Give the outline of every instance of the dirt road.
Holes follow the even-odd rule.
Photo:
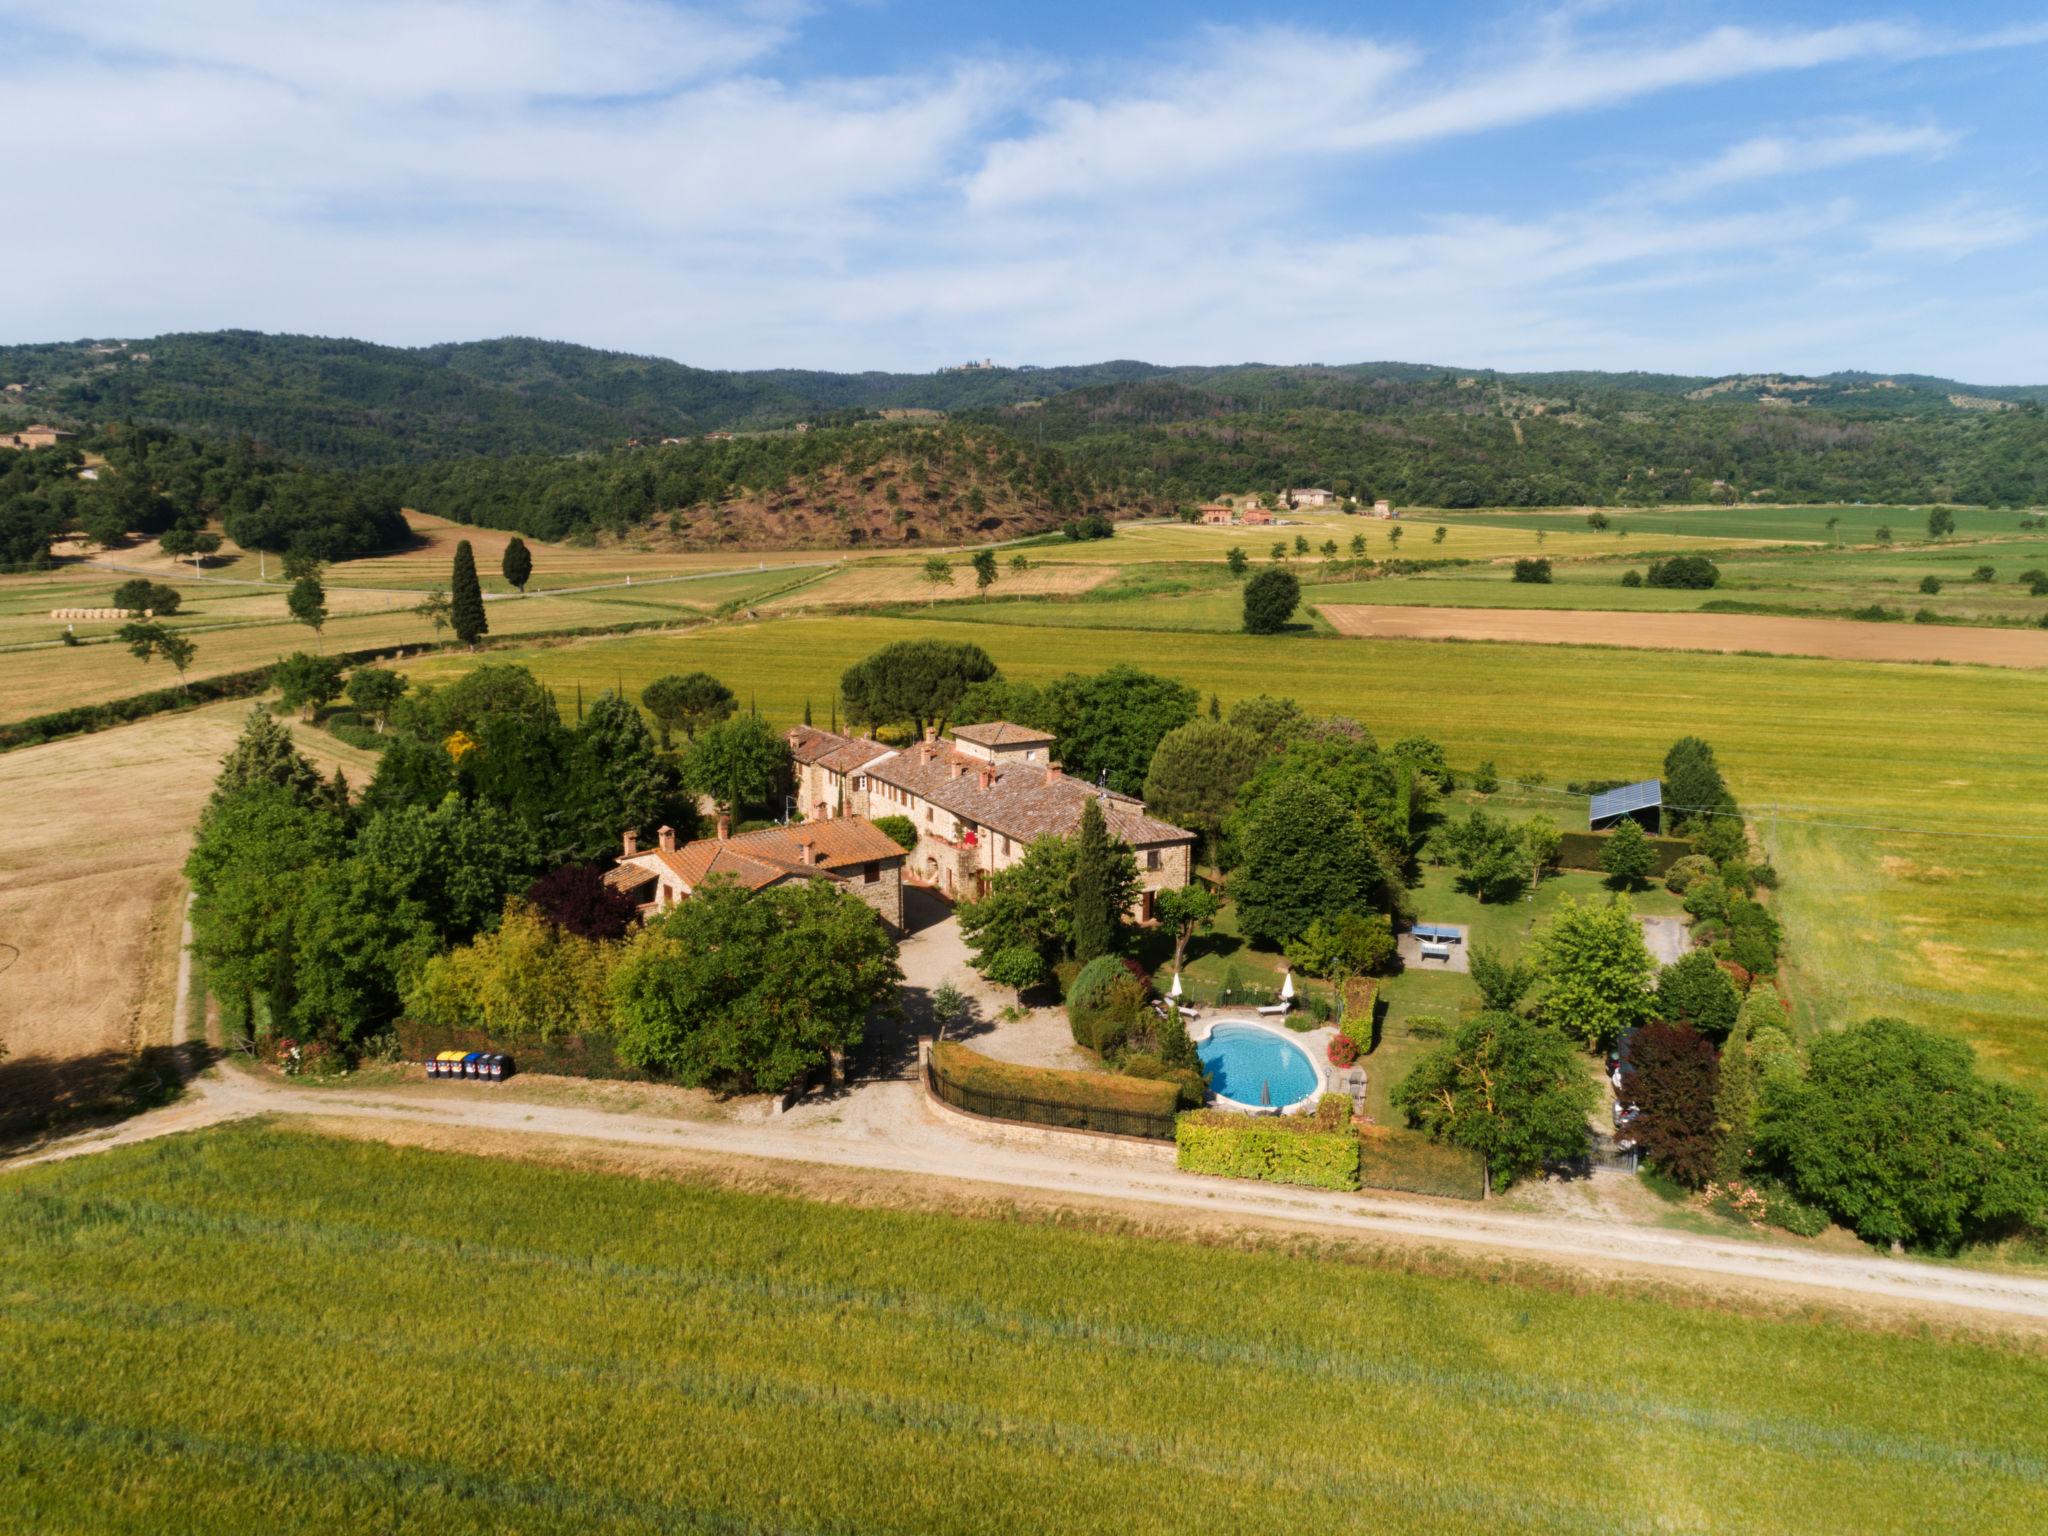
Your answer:
[[[91,1153],[201,1126],[257,1115],[307,1116],[325,1120],[538,1136],[935,1178],[1140,1209],[1193,1214],[1228,1231],[1250,1226],[1326,1232],[1686,1281],[1759,1288],[1955,1315],[1998,1316],[2035,1325],[2048,1321],[2048,1281],[1865,1254],[1823,1253],[1769,1243],[1718,1239],[1618,1222],[1379,1195],[1339,1195],[1197,1176],[1176,1171],[1167,1152],[1112,1143],[1074,1148],[1044,1144],[1048,1135],[964,1126],[931,1106],[916,1082],[882,1081],[772,1117],[756,1109],[726,1121],[683,1120],[521,1100],[480,1084],[450,1084],[426,1096],[284,1086],[232,1069],[217,1069],[180,1102],[107,1132],[89,1133],[5,1166],[18,1167]]]
[[[1528,610],[1380,605],[1321,605],[1319,611],[1340,634],[1366,638],[1455,639],[1728,652],[1752,652],[1846,660],[1909,662],[1955,662],[2018,668],[2048,668],[2048,631],[1724,614]]]

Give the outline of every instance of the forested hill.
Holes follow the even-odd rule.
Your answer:
[[[1041,532],[1092,512],[1146,510],[1144,502],[1112,495],[1063,456],[985,427],[939,424],[875,423],[617,449],[602,453],[465,459],[366,474],[426,514],[553,540],[588,534],[650,530],[684,547],[777,548],[926,545],[981,541]]]
[[[643,439],[835,422],[849,414],[904,408],[974,413],[989,424],[1048,440],[1111,437],[1130,428],[1229,419],[1267,435],[1291,433],[1288,414],[1308,410],[1350,419],[1353,431],[1430,431],[1446,421],[1618,421],[1646,412],[1658,444],[1644,465],[1619,464],[1608,480],[1684,456],[1693,427],[1707,446],[1732,442],[1739,424],[1781,417],[1971,424],[2041,406],[2048,387],[1986,387],[1921,376],[1873,374],[1706,376],[1569,372],[1515,374],[1393,362],[1302,366],[1167,367],[1125,360],[1067,367],[970,369],[924,374],[704,370],[663,359],[520,338],[408,348],[309,337],[230,331],[127,340],[0,347],[0,383],[23,385],[0,396],[0,423],[46,418],[66,427],[133,421],[224,441],[245,434],[285,457],[331,467],[364,467],[479,455],[578,452]],[[1682,467],[1731,481],[1725,466],[1701,462]],[[1027,407],[1036,400],[1063,407],[1038,418]]]

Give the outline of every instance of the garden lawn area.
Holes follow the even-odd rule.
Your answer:
[[[827,1205],[690,1184],[336,1140],[243,1124],[18,1173],[0,1183],[9,1257],[0,1323],[0,1524],[15,1531],[242,1532],[877,1531],[1270,1532],[1277,1500],[1307,1528],[1405,1531],[1687,1529],[2021,1532],[2036,1529],[2048,1468],[2048,1375],[2033,1347],[1657,1303],[1624,1290],[1575,1295],[1460,1270],[1413,1274],[1335,1259],[1148,1240],[1061,1224]]]
[[[1787,926],[1801,1020],[1819,1026],[1890,1012],[1971,1037],[1994,1070],[2039,1082],[2048,1077],[2048,1024],[2041,1019],[2038,958],[2048,931],[2048,718],[2038,677],[2018,670],[1576,647],[1185,633],[1167,647],[1147,631],[843,616],[713,625],[685,632],[492,651],[487,660],[527,662],[569,708],[578,682],[594,692],[621,680],[633,695],[658,674],[704,667],[780,725],[828,717],[841,670],[887,642],[911,637],[976,641],[1012,676],[1033,682],[1122,661],[1178,678],[1224,703],[1261,692],[1291,695],[1312,712],[1352,715],[1389,743],[1413,731],[1436,736],[1460,770],[1492,758],[1504,779],[1653,777],[1671,743],[1688,733],[1707,737],[1786,881],[1778,910]],[[404,668],[418,679],[447,679],[487,658],[441,652]],[[1559,799],[1561,826],[1582,826],[1583,800]]]

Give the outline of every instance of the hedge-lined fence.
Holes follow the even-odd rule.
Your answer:
[[[1177,1166],[1184,1171],[1297,1185],[1333,1191],[1356,1191],[1360,1180],[1360,1139],[1348,1122],[1333,1128],[1316,1116],[1249,1115],[1225,1110],[1198,1110],[1180,1115],[1176,1130]]]
[[[619,1061],[612,1039],[596,1035],[569,1035],[546,1039],[502,1039],[481,1030],[427,1026],[410,1019],[401,1019],[394,1029],[402,1059],[412,1062],[427,1062],[443,1051],[489,1051],[509,1054],[520,1071],[625,1081],[656,1081],[655,1075]]]
[[[1606,832],[1568,831],[1562,833],[1558,857],[1560,868],[1600,872],[1602,854],[1610,834]],[[1653,877],[1662,877],[1681,858],[1695,851],[1690,840],[1678,837],[1652,836],[1646,838],[1657,860],[1651,872]]]
[[[1486,1197],[1487,1183],[1484,1159],[1470,1149],[1439,1143],[1411,1130],[1373,1126],[1360,1133],[1359,1182],[1361,1187],[1477,1201]]]
[[[1175,1082],[1026,1066],[994,1060],[951,1040],[934,1044],[926,1069],[927,1089],[943,1103],[973,1115],[1038,1125],[1165,1140],[1174,1138],[1179,1086]]]

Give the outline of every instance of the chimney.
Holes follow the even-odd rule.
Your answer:
[[[996,770],[992,767],[983,767],[978,772],[979,788],[984,791],[992,790],[996,780]]]
[[[956,759],[949,764],[949,778],[956,779],[961,777],[964,771],[964,765]]]
[[[720,814],[717,819],[716,828],[716,836],[719,841],[729,840],[731,827],[730,817],[726,814]]]
[[[937,728],[936,724],[929,724],[924,727],[924,740],[927,742],[934,742],[937,737]]]
[[[659,829],[658,834],[659,847],[662,852],[674,852],[676,845],[676,836],[673,826],[664,825]]]
[[[622,833],[623,857],[630,858],[638,853],[638,838],[637,829],[629,828]]]
[[[799,864],[808,865],[815,863],[814,846],[813,840],[808,837],[800,837],[797,842]]]
[[[1047,785],[1056,784],[1062,776],[1060,765],[1055,761],[1048,760],[1045,766],[1045,781]]]

